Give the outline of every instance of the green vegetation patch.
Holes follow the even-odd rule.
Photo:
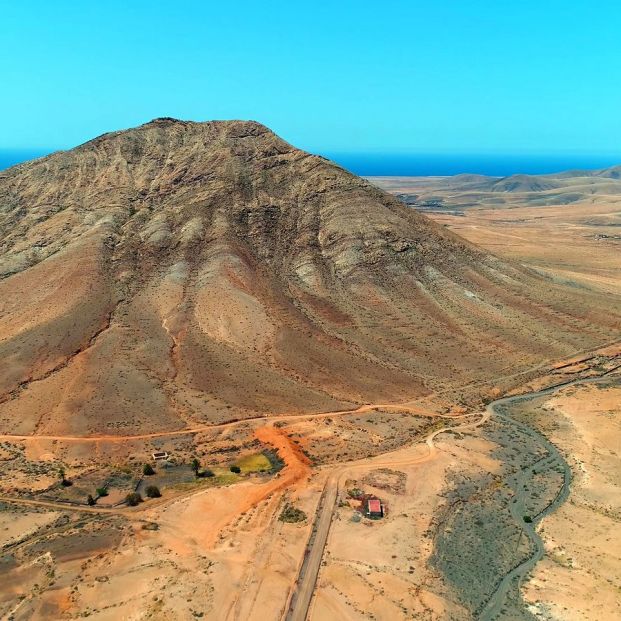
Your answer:
[[[238,460],[235,465],[238,466],[243,474],[261,472],[268,472],[272,470],[272,464],[269,458],[263,453],[259,453],[255,454],[247,455]]]
[[[284,508],[279,517],[279,521],[290,523],[297,523],[305,521],[307,517],[306,513],[300,509],[295,507],[291,504],[287,504]]]

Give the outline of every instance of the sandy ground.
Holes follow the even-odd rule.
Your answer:
[[[496,472],[496,462],[484,454],[490,450],[490,444],[473,436],[465,437],[459,450],[447,439],[436,440],[436,450],[428,455],[421,446],[392,453],[390,459],[396,464],[405,459],[420,459],[420,463],[373,468],[369,466],[345,471],[343,477],[345,483],[331,531],[310,616],[314,620],[327,621],[331,619],[431,619],[466,618],[465,612],[459,605],[444,596],[439,576],[427,565],[433,551],[434,519],[443,498],[436,492],[446,487],[448,474],[456,470],[469,473]],[[383,499],[387,514],[383,520],[354,522],[352,518],[359,504],[347,497],[346,489],[358,488]]]
[[[621,428],[621,387],[584,386],[570,389],[549,400],[545,405],[557,422],[548,437],[566,454],[574,475],[573,487],[570,500],[544,522],[541,532],[546,548],[546,555],[524,587],[524,597],[539,618],[572,621],[586,621],[621,618],[621,580]]]
[[[552,275],[559,281],[617,295],[621,294],[621,233],[621,185],[594,180],[582,185],[583,181],[569,178],[563,181],[572,195],[569,203],[566,196],[556,191],[540,192],[493,192],[469,189],[467,184],[451,178],[372,178],[373,182],[392,193],[418,197],[417,203],[432,199],[440,202],[437,206],[424,210],[427,215],[465,238],[503,258],[514,260],[547,274]]]
[[[604,235],[614,235],[621,210],[619,202],[603,201],[599,202],[590,201],[572,205],[537,207],[524,206],[512,208],[509,213],[493,209],[475,209],[467,211],[465,216],[432,215],[436,219],[471,241],[488,249],[498,255],[516,260],[556,277],[559,281],[576,282],[587,287],[619,295],[621,291],[619,275],[621,271],[621,241]]]

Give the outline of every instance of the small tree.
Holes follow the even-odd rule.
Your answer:
[[[241,469],[239,466],[235,465],[234,465],[230,467],[230,470],[232,473],[239,474],[241,473]]]
[[[155,470],[153,468],[150,464],[146,463],[143,467],[143,474],[147,476],[150,476],[155,474]]]
[[[104,497],[108,496],[108,492],[106,488],[105,487],[101,487],[96,489],[96,492],[99,497]]]
[[[146,488],[145,492],[147,497],[152,498],[157,498],[161,497],[161,493],[158,487],[154,485],[151,485]]]
[[[194,457],[191,463],[191,467],[196,477],[198,477],[200,466],[200,461],[195,457]]]
[[[125,501],[126,499],[126,504],[129,506],[136,506],[142,502],[143,502],[143,500],[140,494],[136,492],[135,492],[127,494]]]
[[[91,506],[95,505],[96,502],[92,495],[89,494],[87,498],[87,503],[90,507]]]
[[[63,466],[60,466],[58,470],[58,475],[60,479],[61,483],[62,486],[67,487],[71,485],[71,481],[70,481],[66,478],[66,474],[65,470]]]

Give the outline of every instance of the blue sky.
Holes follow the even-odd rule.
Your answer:
[[[152,1],[52,2],[0,0],[0,80],[0,149],[46,149],[71,147],[103,132],[136,125],[161,115],[196,120],[248,118],[263,122],[295,145],[318,152],[439,153],[598,153],[621,154],[621,1],[489,0],[278,2],[166,2]]]

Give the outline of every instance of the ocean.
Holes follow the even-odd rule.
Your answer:
[[[360,176],[445,176],[465,173],[504,177],[515,174],[547,174],[577,169],[599,169],[621,164],[621,150],[618,155],[594,155],[590,154],[574,155],[480,154],[452,154],[448,153],[418,154],[373,154],[351,153],[322,153],[327,157]]]
[[[17,164],[49,154],[52,150],[17,149],[14,150],[8,149],[0,149],[0,170],[3,170]]]
[[[431,154],[393,154],[328,152],[321,154],[356,174],[363,176],[441,176],[465,173],[504,176],[521,173],[526,174],[546,174],[576,169],[598,169],[621,164],[621,152],[617,155],[600,155],[584,154],[580,155],[466,154],[435,153]],[[0,171],[16,164],[48,154],[52,150],[20,150],[0,149]]]

